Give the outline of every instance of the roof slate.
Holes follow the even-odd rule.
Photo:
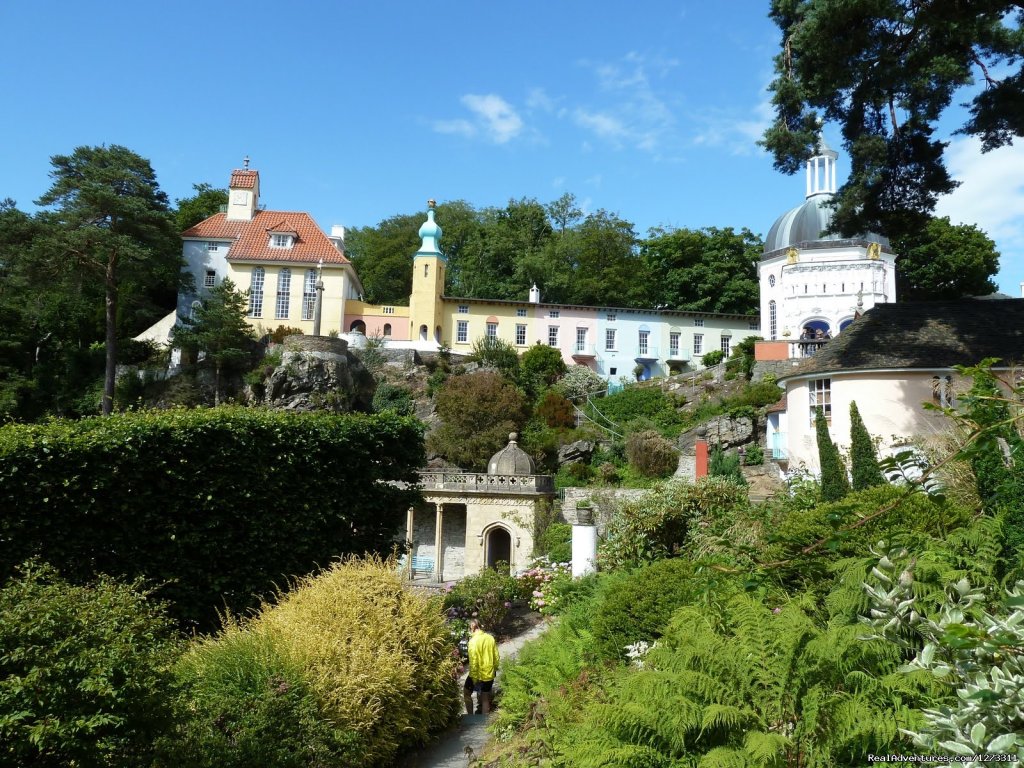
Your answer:
[[[325,264],[350,264],[345,256],[322,231],[306,212],[257,211],[251,221],[228,221],[225,213],[218,213],[183,232],[181,237],[214,240],[229,239],[233,241],[228,254],[228,262],[244,261],[292,262],[316,265],[322,258]],[[296,236],[292,248],[270,248],[270,231],[281,232],[294,232]]]
[[[1024,362],[1024,299],[964,299],[955,301],[889,303],[876,305],[813,355],[781,378],[855,370],[948,368],[957,365],[973,365],[985,358],[998,358],[1005,364]]]

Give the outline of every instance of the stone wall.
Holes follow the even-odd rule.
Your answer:
[[[645,489],[601,488],[582,488],[564,488],[564,496],[561,506],[561,517],[563,521],[573,525],[576,521],[576,506],[579,501],[590,500],[594,513],[594,520],[597,525],[599,535],[604,535],[616,506],[624,501],[638,498],[649,492]]]
[[[443,580],[451,580],[461,578],[465,575],[466,543],[466,510],[464,505],[445,505],[442,525],[444,558],[443,562]],[[432,506],[416,508],[414,514],[413,556],[430,558],[436,562],[435,532],[436,518],[436,509]]]

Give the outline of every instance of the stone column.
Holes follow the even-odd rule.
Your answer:
[[[435,544],[435,560],[434,581],[439,582],[443,581],[443,503],[436,503]]]
[[[595,524],[592,510],[588,508],[576,508],[576,522],[572,525],[571,544],[572,559],[571,568],[572,577],[577,578],[592,573],[596,570],[597,529]]]

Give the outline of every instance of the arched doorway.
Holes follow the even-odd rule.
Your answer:
[[[350,332],[361,333],[365,335],[366,327],[364,321],[357,319],[351,323],[350,328]]]
[[[512,545],[510,533],[504,528],[500,526],[494,526],[486,533],[485,544],[485,563],[488,568],[499,569],[507,572],[510,568],[512,557]]]
[[[422,341],[428,341],[428,327],[425,325],[421,325],[419,331],[419,339]]]

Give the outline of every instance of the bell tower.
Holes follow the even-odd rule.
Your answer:
[[[445,282],[446,259],[438,247],[442,231],[435,221],[435,200],[428,200],[427,220],[420,226],[421,247],[414,256],[412,288],[410,299],[410,339],[440,343],[443,330],[443,303],[442,298]]]

